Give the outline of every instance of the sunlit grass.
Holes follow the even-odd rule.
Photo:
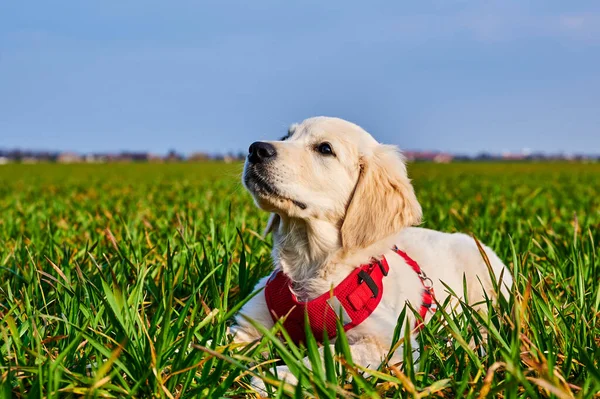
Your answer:
[[[211,164],[57,165],[5,165],[0,167],[0,376],[3,397],[241,397],[253,395],[248,383],[253,375],[264,377],[276,396],[361,397],[575,397],[588,398],[600,391],[600,262],[596,254],[600,233],[600,165],[560,164],[414,164],[408,168],[425,213],[423,226],[445,231],[465,231],[491,246],[509,266],[515,277],[514,295],[480,315],[464,303],[460,312],[438,312],[419,337],[420,360],[416,368],[408,350],[402,365],[384,365],[368,374],[352,361],[343,339],[336,340],[336,353],[326,353],[324,364],[314,362],[317,343],[309,342],[308,349],[277,340],[278,328],[265,332],[265,339],[248,347],[233,347],[225,334],[232,315],[252,292],[257,280],[269,272],[271,242],[260,237],[267,216],[255,209],[239,182],[240,165]],[[302,391],[278,383],[272,366],[285,362],[300,377]],[[298,361],[308,355],[313,361],[313,372]],[[485,356],[466,345],[472,340],[483,347]],[[398,327],[397,342],[407,345],[404,329]],[[489,339],[482,341],[478,324],[485,325]]]

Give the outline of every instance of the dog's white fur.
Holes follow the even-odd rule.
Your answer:
[[[380,144],[358,125],[336,118],[316,117],[292,126],[285,141],[270,142],[278,152],[273,159],[258,168],[247,162],[244,171],[244,184],[254,197],[257,206],[272,213],[268,228],[274,235],[273,257],[275,268],[283,270],[293,281],[293,287],[300,300],[307,301],[319,296],[342,281],[353,269],[383,255],[390,265],[389,275],[383,280],[383,297],[378,307],[364,322],[347,333],[354,361],[364,366],[377,367],[388,353],[398,316],[408,301],[416,310],[421,306],[422,286],[418,276],[391,248],[396,245],[416,261],[432,280],[438,302],[443,303],[449,295],[442,281],[458,294],[463,293],[463,275],[467,281],[468,302],[474,304],[494,294],[490,273],[473,238],[463,234],[449,234],[412,226],[421,223],[421,209],[409,180],[402,155],[396,147]],[[260,334],[245,318],[250,318],[269,328],[274,325],[263,294],[259,293],[242,308],[232,329],[237,342],[248,342],[259,338]],[[496,278],[501,277],[502,294],[507,295],[512,283],[510,273],[492,250],[483,246]],[[324,155],[317,150],[319,143],[330,143],[335,155]],[[282,365],[277,373],[290,381],[295,380]],[[392,361],[402,359],[400,348],[393,356]],[[257,284],[257,290],[266,284],[266,277]],[[410,323],[414,323],[412,312],[408,312]]]

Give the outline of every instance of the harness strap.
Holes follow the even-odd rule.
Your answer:
[[[404,259],[407,264],[412,268],[419,277],[423,286],[423,292],[421,305],[419,309],[419,314],[422,319],[415,322],[415,329],[419,330],[424,327],[424,322],[427,312],[436,312],[437,308],[433,286],[433,282],[422,270],[416,261],[411,258],[403,251],[394,246],[393,250]]]

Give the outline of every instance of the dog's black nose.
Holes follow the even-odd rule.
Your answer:
[[[268,161],[276,156],[276,151],[275,147],[271,144],[264,142],[255,142],[249,146],[249,151],[248,160],[253,163],[260,163]]]

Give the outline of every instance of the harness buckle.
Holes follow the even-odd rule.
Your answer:
[[[352,322],[352,319],[348,313],[348,312],[344,306],[339,300],[336,296],[331,296],[327,301],[327,302],[331,308],[335,313],[337,317],[341,319],[343,325],[347,325],[347,324]]]

